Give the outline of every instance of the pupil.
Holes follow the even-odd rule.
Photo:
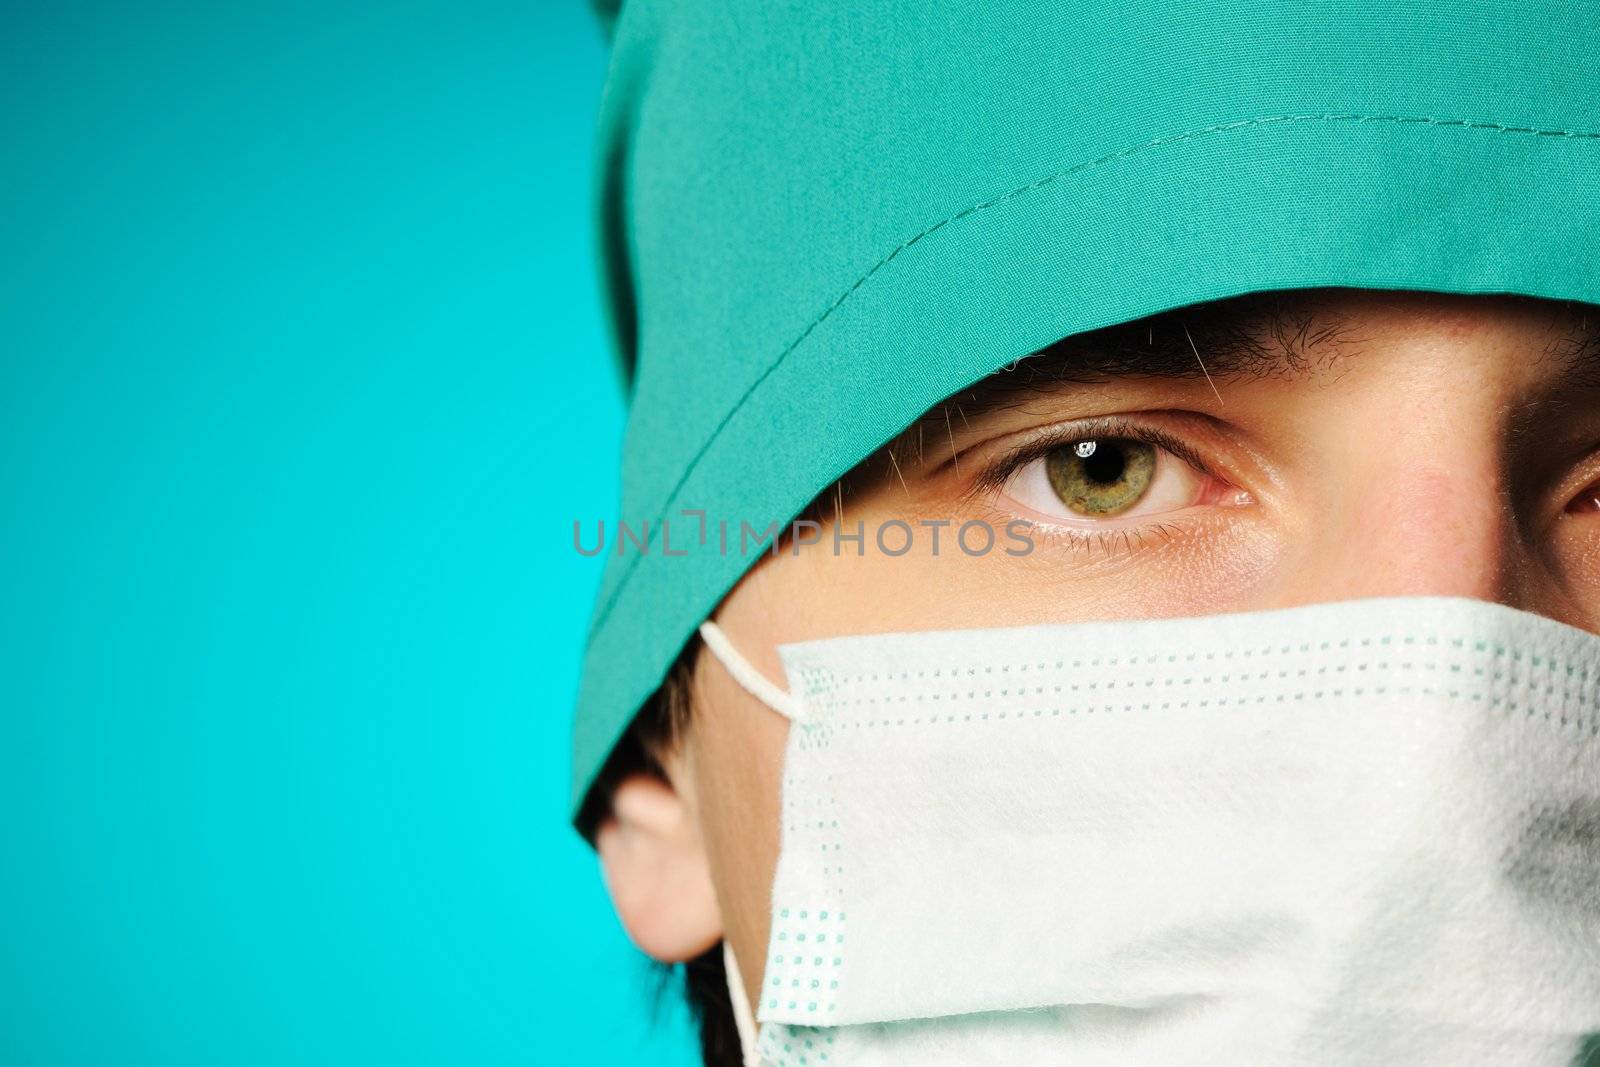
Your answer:
[[[1126,467],[1125,458],[1120,449],[1100,447],[1096,449],[1092,455],[1082,461],[1084,470],[1087,476],[1094,481],[1101,484],[1110,484],[1120,480]]]

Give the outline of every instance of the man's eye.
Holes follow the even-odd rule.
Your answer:
[[[1600,513],[1600,483],[1596,483],[1579,493],[1567,509],[1570,512],[1578,514],[1591,513]]]
[[[1110,439],[1100,440],[1090,439],[1065,447],[1052,448],[1043,458],[1048,481],[1059,500],[1075,513],[1090,516],[1110,516],[1126,511],[1139,501],[1150,487],[1156,468],[1155,446],[1139,441]]]
[[[1095,519],[1164,513],[1201,503],[1216,488],[1226,488],[1158,445],[1130,438],[1100,437],[1074,441],[1054,447],[1016,470],[1005,489],[1015,502],[1044,519]]]

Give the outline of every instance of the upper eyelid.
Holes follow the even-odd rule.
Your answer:
[[[1095,416],[1040,430],[1035,437],[1024,443],[1013,447],[985,465],[974,480],[974,492],[999,489],[1018,469],[1058,448],[1079,440],[1094,438],[1117,438],[1138,440],[1166,449],[1200,473],[1214,476],[1210,466],[1194,447],[1173,433],[1121,416]]]
[[[1569,507],[1577,501],[1600,500],[1600,474],[1592,474],[1588,479],[1577,483],[1577,488],[1566,493],[1566,499],[1564,507]]]

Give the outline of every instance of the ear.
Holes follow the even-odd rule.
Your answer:
[[[629,937],[645,953],[662,962],[673,963],[691,959],[712,948],[723,935],[722,920],[702,838],[688,805],[670,784],[641,773],[625,779],[614,792],[612,812],[598,827],[596,842],[604,877],[614,906]]]

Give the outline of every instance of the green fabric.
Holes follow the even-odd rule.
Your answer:
[[[617,354],[632,374],[620,518],[650,525],[651,551],[609,552],[589,636],[575,727],[574,805],[633,714],[658,685],[685,641],[756,557],[695,545],[689,508],[759,527],[789,519],[827,485],[949,393],[1058,338],[1190,303],[1258,290],[1328,285],[1523,294],[1600,302],[1600,5],[1576,0],[1401,3],[1229,0],[1173,5],[1084,0],[849,0],[627,0],[614,25],[613,60],[601,115],[601,240]],[[687,556],[663,556],[658,524],[673,518],[672,547]]]

